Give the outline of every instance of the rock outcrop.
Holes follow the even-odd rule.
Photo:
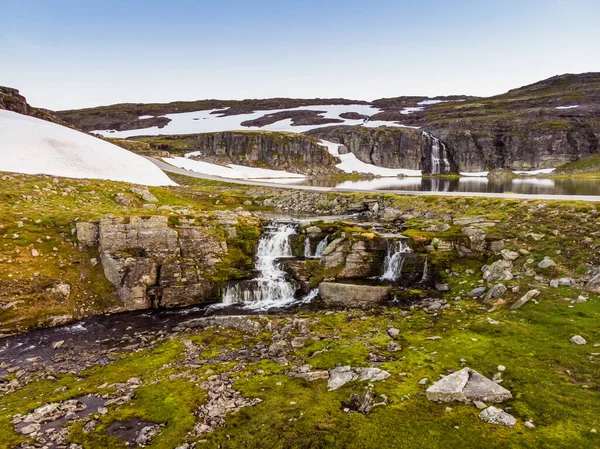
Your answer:
[[[227,251],[227,244],[205,228],[191,225],[181,225],[175,228],[169,227],[167,217],[156,216],[148,218],[131,217],[130,219],[110,218],[103,219],[96,223],[78,223],[76,228],[79,242],[85,249],[97,246],[106,278],[116,287],[118,294],[126,309],[131,310],[155,307],[179,307],[201,302],[209,298],[212,290],[215,285],[211,276]]]
[[[342,144],[361,161],[383,167],[421,170],[426,174],[441,174],[458,173],[458,167],[455,163],[453,155],[445,146],[444,142],[440,142],[436,137],[416,129],[400,127],[386,127],[372,128],[357,126],[334,126],[311,130],[305,134]],[[434,166],[434,157],[441,160],[438,166]],[[447,161],[447,165],[443,163],[444,157]]]
[[[383,260],[385,256],[385,245],[384,241],[373,234],[371,238],[366,238],[358,240],[342,237],[334,240],[327,246],[323,253],[321,261],[324,267],[330,270],[339,269],[335,276],[338,278],[365,278],[382,274],[383,264]]]
[[[314,138],[292,133],[261,131],[230,131],[224,132],[183,135],[163,136],[155,138],[149,137],[141,139],[157,151],[167,151],[174,154],[192,153],[191,158],[218,164],[236,164],[281,170],[297,173],[313,175],[325,175],[339,172],[334,166],[340,161],[328,153],[327,149],[318,143]]]
[[[370,308],[378,305],[387,300],[389,296],[390,288],[383,286],[373,286],[335,283],[329,282],[322,282],[319,286],[319,293],[321,298],[326,306],[333,307],[360,308]]]

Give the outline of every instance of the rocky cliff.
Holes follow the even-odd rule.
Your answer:
[[[421,170],[426,174],[449,174],[458,172],[458,166],[454,160],[454,152],[446,148],[444,143],[433,136],[418,129],[399,127],[388,127],[370,128],[358,126],[333,126],[308,131],[307,135],[342,144],[360,160],[367,163],[385,167]]]
[[[219,235],[212,226],[195,224],[193,220],[184,220],[173,227],[169,226],[168,217],[154,216],[147,218],[136,217],[124,218],[105,218],[96,223],[79,221],[76,226],[77,238],[82,249],[97,248],[105,276],[115,287],[118,295],[126,310],[131,310],[164,307],[179,307],[219,299],[217,288],[219,284],[218,273],[227,258],[228,248],[226,239]],[[231,238],[236,236],[237,215],[221,212],[217,219]]]
[[[311,137],[291,133],[260,131],[234,131],[228,132],[134,138],[134,139],[148,144],[156,150],[163,151],[182,156],[187,153],[196,153],[192,158],[219,164],[236,164],[266,168],[311,175],[320,175],[336,173],[335,165],[339,162],[336,158],[330,155],[324,146],[318,145],[317,140]]]

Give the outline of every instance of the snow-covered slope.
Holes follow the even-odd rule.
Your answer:
[[[0,109],[0,171],[4,171],[31,174],[45,174],[65,177],[103,179],[127,182],[146,185],[175,185],[155,164],[142,157],[119,147],[76,130],[32,117]]]

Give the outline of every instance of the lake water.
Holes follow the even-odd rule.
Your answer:
[[[386,191],[390,190],[436,192],[467,192],[490,193],[510,193],[540,195],[600,195],[600,180],[551,179],[545,178],[519,178],[503,182],[491,181],[485,177],[463,177],[455,179],[409,177],[403,178],[381,178],[369,180],[351,181],[345,181],[341,182],[333,179],[313,179],[289,181],[296,185],[307,185],[325,187],[333,187],[343,189],[368,190],[379,190]]]

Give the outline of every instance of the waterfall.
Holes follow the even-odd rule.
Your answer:
[[[404,261],[404,254],[411,252],[411,250],[406,239],[401,239],[394,241],[388,241],[388,247],[386,256],[384,260],[384,273],[380,278],[381,280],[394,281],[400,278]]]
[[[259,242],[255,265],[260,277],[251,280],[231,283],[227,286],[223,296],[223,305],[243,304],[250,308],[261,308],[285,305],[294,301],[295,288],[285,280],[285,272],[280,268],[278,259],[285,257],[292,257],[292,251],[289,240],[290,236],[297,232],[297,224],[291,222],[273,221],[265,230]]]
[[[311,248],[310,239],[311,238],[307,237],[306,238],[304,241],[304,257],[307,258],[311,258]]]
[[[430,161],[431,163],[431,174],[439,174],[450,173],[451,169],[450,163],[447,157],[447,151],[446,146],[441,140],[434,136],[430,133],[424,131],[423,133],[427,138],[431,139],[432,144],[431,147]]]
[[[321,258],[321,257],[327,246],[328,242],[328,235],[326,235],[319,243],[317,246],[314,257],[317,258]]]
[[[310,240],[308,236],[304,242],[304,258],[311,258],[320,259],[328,243],[328,234],[318,244],[315,251],[314,255],[311,254],[311,249]]]
[[[425,257],[424,265],[423,268],[423,272],[422,277],[420,281],[422,283],[427,281],[429,276],[428,271],[428,257]]]

